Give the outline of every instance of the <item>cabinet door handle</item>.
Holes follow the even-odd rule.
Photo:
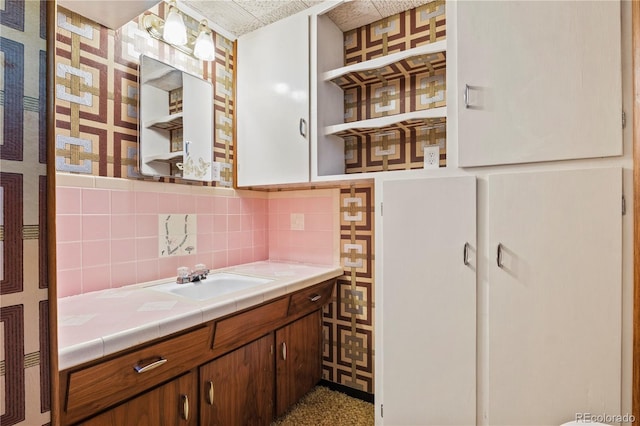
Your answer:
[[[470,87],[468,84],[465,84],[465,88],[463,93],[463,97],[466,110],[467,109],[470,107],[469,101],[469,97]]]
[[[306,137],[307,133],[307,128],[306,121],[304,118],[300,118],[299,125],[299,132],[301,136]]]
[[[281,347],[282,357],[283,360],[286,361],[287,355],[287,351],[286,344],[287,343],[283,342]]]
[[[141,366],[142,365],[136,365],[133,367],[135,371],[139,374],[149,371],[158,367],[162,365],[167,362],[167,359],[165,359],[161,357],[159,357],[159,359],[149,364]]]
[[[214,399],[214,385],[212,381],[208,381],[207,384],[207,402],[209,405],[213,405]]]
[[[497,266],[501,268],[503,268],[502,255],[503,247],[501,243],[499,243],[497,247],[497,253],[496,258]]]
[[[467,241],[464,245],[463,254],[463,262],[465,266],[468,266],[470,264],[469,261],[468,254],[470,245]]]
[[[184,395],[181,395],[182,403],[182,410],[183,408],[182,416],[185,421],[188,421],[189,417],[189,402],[188,397],[186,394],[182,394]]]
[[[312,295],[307,298],[312,302],[315,302],[321,299],[321,295],[317,294]]]

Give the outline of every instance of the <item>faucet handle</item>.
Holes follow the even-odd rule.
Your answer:
[[[190,281],[191,277],[190,271],[188,267],[181,266],[183,267],[177,267],[177,283],[182,284]]]

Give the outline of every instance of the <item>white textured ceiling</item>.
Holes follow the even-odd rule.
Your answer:
[[[239,36],[323,2],[322,0],[183,0],[182,3],[199,12],[211,22],[224,29],[235,36]],[[343,32],[368,24],[403,11],[408,10],[429,2],[433,0],[352,0],[339,5],[327,14]]]

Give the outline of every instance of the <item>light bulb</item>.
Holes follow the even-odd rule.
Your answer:
[[[187,42],[187,31],[182,16],[175,7],[171,6],[164,24],[163,39],[167,42],[174,45],[181,46],[185,45]]]
[[[208,61],[213,61],[215,58],[215,47],[213,39],[213,35],[211,31],[207,28],[206,20],[203,20],[200,25],[200,31],[198,36],[195,42],[194,49],[194,56],[201,60]]]

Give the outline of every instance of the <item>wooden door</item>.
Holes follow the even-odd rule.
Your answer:
[[[441,425],[475,424],[476,378],[476,182],[474,177],[439,178],[389,181],[383,182],[382,251],[382,279],[376,290],[381,315],[377,316],[377,334],[382,352],[376,359],[376,381],[382,381],[375,391],[378,414],[384,403],[384,423],[396,425],[434,424]]]
[[[489,179],[489,228],[490,262],[488,282],[488,425],[522,425],[561,424],[575,419],[576,413],[621,413],[621,330],[622,172],[617,168],[492,175]]]
[[[559,2],[517,1],[461,1],[454,4],[457,41],[457,104],[459,165],[465,167],[622,155],[621,21],[620,1],[575,1]],[[466,86],[468,105],[464,103]]]
[[[273,343],[273,332],[207,364],[200,368],[200,384],[201,406],[200,424],[209,426],[258,425],[269,425],[273,418],[273,390],[274,382]]]
[[[194,426],[198,424],[197,378],[195,373],[188,373],[161,386],[137,397],[81,424],[88,426],[134,425],[139,426]]]
[[[276,381],[276,417],[284,414],[289,407],[296,402],[317,384],[321,378],[322,370],[322,325],[321,311],[318,310],[276,331],[276,368],[277,372]]]

